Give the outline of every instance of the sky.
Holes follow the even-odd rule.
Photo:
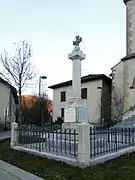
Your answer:
[[[47,87],[51,85],[72,79],[72,61],[68,59],[68,55],[73,49],[72,43],[76,35],[80,35],[83,40],[80,46],[83,51],[86,55],[86,59],[82,63],[82,75],[95,74],[102,73],[108,75],[111,73],[111,68],[123,58],[126,54],[126,40],[125,33],[126,29],[125,14],[125,6],[122,0],[25,0],[21,1],[15,0],[0,0],[0,19],[1,23],[0,34],[0,53],[5,49],[10,52],[12,49],[14,42],[19,43],[25,39],[32,47],[32,59],[37,77],[33,82],[33,86],[25,91],[24,93],[28,94],[33,93],[33,90],[38,83],[38,77],[43,75],[47,76],[46,85]],[[47,89],[48,96],[52,99],[52,90]]]

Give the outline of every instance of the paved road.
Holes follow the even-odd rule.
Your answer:
[[[0,170],[0,179],[3,180],[22,180],[20,178],[16,177],[9,173],[1,169]]]
[[[0,132],[0,139],[5,139],[6,138],[11,137],[11,131],[3,131],[5,132]]]

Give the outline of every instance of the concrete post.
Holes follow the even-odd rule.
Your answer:
[[[78,161],[80,166],[85,167],[89,166],[90,162],[90,134],[89,136],[90,132],[90,124],[86,123],[82,123],[80,124],[79,125],[78,140]]]
[[[10,146],[12,147],[16,145],[17,145],[17,133],[16,129],[18,128],[18,124],[15,122],[14,121],[11,125],[11,139]]]

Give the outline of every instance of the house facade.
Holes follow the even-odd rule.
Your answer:
[[[105,123],[111,119],[110,114],[111,116],[111,79],[103,74],[91,74],[81,78],[81,96],[83,100],[82,103],[86,106],[88,107],[89,117],[89,122],[94,125],[97,124],[101,123]],[[67,101],[72,98],[72,81],[67,81],[62,83],[53,85],[48,88],[54,89],[53,90],[53,121],[56,121],[58,117],[60,117],[64,118],[64,109],[66,106]]]
[[[134,69],[135,65],[135,55],[130,55],[125,57],[121,60],[121,61],[112,68],[112,94],[113,95],[114,90],[119,96],[123,97],[122,98],[123,104],[123,110],[122,114],[123,116],[123,120],[128,119],[132,116],[134,116],[135,114],[135,73]],[[112,96],[112,100],[113,100],[113,96]]]
[[[3,127],[3,130],[6,126],[10,126],[11,122],[15,121],[16,115],[16,105],[18,104],[18,100],[17,93],[16,89],[6,81],[1,78],[0,79],[0,126],[1,130]]]

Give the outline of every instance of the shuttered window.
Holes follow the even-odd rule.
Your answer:
[[[83,99],[87,99],[87,88],[82,88],[81,91],[81,98]]]

